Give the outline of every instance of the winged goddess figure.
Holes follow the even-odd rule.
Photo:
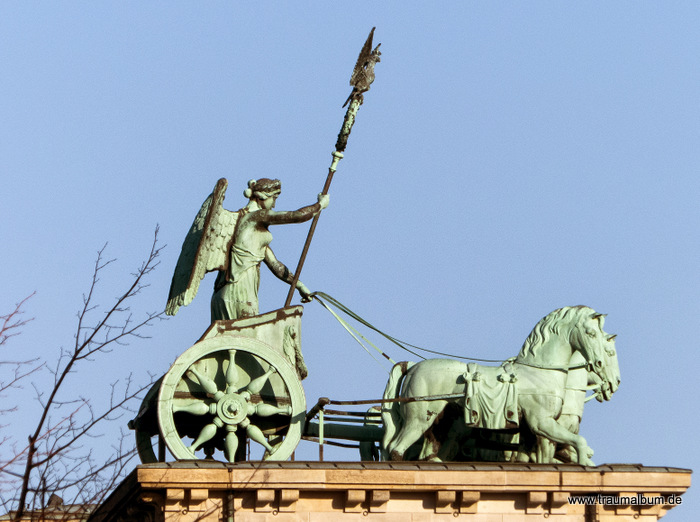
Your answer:
[[[343,106],[344,107],[354,98],[358,98],[362,104],[362,96],[364,92],[368,91],[375,78],[374,68],[376,63],[380,61],[381,52],[379,51],[380,43],[372,50],[373,37],[375,28],[373,27],[359,55],[349,83],[354,88]]]
[[[293,275],[284,264],[277,259],[269,245],[272,239],[269,229],[270,225],[306,222],[328,205],[328,196],[319,194],[317,203],[292,211],[273,211],[276,201],[281,192],[281,181],[274,179],[250,180],[244,194],[249,200],[246,206],[235,212],[224,209],[222,205],[228,183],[223,177],[217,183],[211,195],[205,200],[184,241],[172,281],[165,314],[175,315],[181,306],[186,306],[194,299],[202,279],[207,272],[218,271],[211,303],[211,321],[236,319],[258,315],[258,296],[260,263],[264,262],[275,276],[288,283],[292,283]],[[311,291],[299,280],[295,286],[305,300]]]

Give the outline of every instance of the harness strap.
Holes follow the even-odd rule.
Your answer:
[[[528,363],[518,361],[514,361],[514,363],[539,369],[546,370],[560,371],[566,373],[571,370],[582,369],[587,368],[591,365],[589,363],[581,364],[575,366],[563,367],[554,367],[544,366]]]
[[[479,362],[503,364],[508,361],[539,369],[565,372],[591,367],[588,362],[573,366],[565,367],[551,367],[516,361],[512,358],[504,360],[494,360],[469,357],[440,352],[416,346],[396,338],[380,330],[331,296],[323,292],[312,292],[309,297],[316,300],[333,315],[336,319],[364,349],[374,357],[358,337],[360,337],[385,358],[394,363],[390,357],[374,345],[357,330],[344,320],[327,305],[324,300],[343,313],[364,326],[374,331],[402,349],[421,359],[426,358],[407,347],[425,352],[446,357]]]
[[[320,299],[316,297],[320,304],[330,312],[343,327],[368,354],[379,363],[375,356],[372,354],[358,337],[359,336],[381,355],[391,362],[392,364],[396,364],[396,362],[372,343],[358,331],[345,321]]]

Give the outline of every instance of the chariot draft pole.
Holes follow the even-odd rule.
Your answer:
[[[372,29],[360,53],[350,80],[350,85],[354,88],[343,106],[349,105],[335,146],[335,150],[332,154],[333,159],[322,192],[325,196],[328,192],[338,164],[343,155],[358,110],[363,101],[363,94],[368,91],[375,77],[374,68],[375,64],[380,61],[380,53],[379,48],[381,44],[372,49],[373,36],[375,28]],[[295,288],[320,216],[320,212],[314,217],[295,272],[285,304],[285,307],[289,306],[293,297]]]

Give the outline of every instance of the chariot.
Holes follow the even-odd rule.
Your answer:
[[[306,402],[295,361],[301,324],[302,306],[292,306],[250,318],[232,321],[215,321],[195,344],[178,357],[166,374],[157,381],[144,400],[140,412],[131,424],[136,433],[138,453],[143,463],[164,460],[165,446],[177,460],[198,458],[196,453],[201,450],[206,457],[213,458],[220,451],[228,462],[245,458],[246,438],[256,442],[265,449],[265,459],[286,460],[292,455],[301,437],[306,413]],[[159,440],[157,457],[153,442],[156,436]]]
[[[194,345],[177,358],[168,371],[148,392],[136,417],[128,426],[135,431],[138,453],[143,463],[164,461],[166,448],[176,460],[211,458],[230,462],[249,459],[261,450],[264,460],[288,460],[293,454],[302,436],[324,444],[324,436],[370,443],[381,440],[382,429],[374,422],[351,418],[368,416],[344,411],[345,422],[324,422],[324,407],[331,401],[322,398],[307,416],[305,397],[301,379],[305,371],[299,358],[302,308],[299,304],[249,318],[230,321],[215,321]],[[362,448],[370,456],[372,451],[366,443]],[[352,425],[353,419],[366,425]],[[259,449],[251,448],[250,442],[257,444]],[[312,420],[320,415],[320,422]]]

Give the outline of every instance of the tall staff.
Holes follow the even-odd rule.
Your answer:
[[[335,146],[335,150],[332,154],[333,158],[322,192],[325,196],[328,192],[338,164],[343,155],[358,110],[363,101],[363,94],[368,91],[375,77],[374,68],[375,64],[380,61],[380,53],[379,49],[380,43],[372,50],[372,41],[375,28],[373,27],[359,55],[350,80],[350,85],[354,88],[343,106],[350,104],[346,112],[342,126]],[[290,289],[285,303],[285,307],[290,305],[304,262],[320,216],[320,212],[314,217],[292,281],[290,285]]]

